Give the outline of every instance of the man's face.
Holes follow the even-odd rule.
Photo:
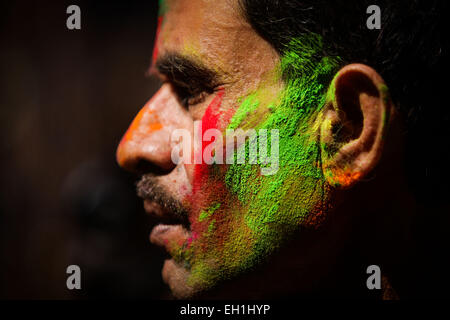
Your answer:
[[[159,90],[137,115],[121,142],[117,152],[118,162],[127,169],[145,171],[138,185],[138,194],[143,197],[146,210],[166,221],[169,216],[172,223],[156,226],[151,235],[151,241],[166,248],[173,258],[166,261],[163,268],[163,277],[177,297],[186,297],[211,288],[220,282],[249,270],[262,262],[302,227],[316,226],[323,217],[327,194],[322,178],[312,110],[320,103],[321,88],[312,84],[317,78],[290,86],[281,77],[282,61],[276,51],[252,29],[242,16],[237,1],[187,0],[169,0],[163,3],[151,71],[162,79],[164,83]],[[245,163],[217,164],[189,161],[199,155],[201,160],[206,146],[212,143],[203,136],[210,129],[218,129],[225,137],[227,129],[254,129],[259,140],[267,132],[267,140],[274,153],[268,147],[268,155],[276,155],[276,164],[250,163],[247,149]],[[192,158],[184,156],[179,163],[174,163],[172,153],[175,144],[172,133],[180,129],[188,132],[193,141],[191,146]],[[269,174],[263,174],[261,169],[271,167],[275,170]],[[246,146],[237,142],[236,150]],[[220,144],[224,149],[226,144],[223,140]],[[195,148],[195,143],[200,143],[200,148]]]

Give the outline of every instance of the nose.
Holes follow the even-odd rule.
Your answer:
[[[172,162],[171,155],[172,148],[170,143],[171,133],[177,129],[183,129],[190,130],[193,126],[193,122],[188,112],[180,103],[170,84],[164,84],[153,97],[140,111],[134,119],[121,141],[118,147],[116,154],[117,161],[121,167],[131,172],[154,171],[171,171],[176,165]]]

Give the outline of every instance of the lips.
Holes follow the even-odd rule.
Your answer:
[[[170,225],[160,224],[155,226],[152,231],[150,235],[150,241],[154,244],[165,248],[169,253],[174,245],[180,245],[186,243],[191,236],[190,232],[180,225]]]
[[[158,221],[158,223],[153,229],[150,235],[150,242],[156,245],[163,247],[169,254],[174,248],[174,246],[179,246],[189,241],[192,236],[185,222],[176,217],[172,214],[164,210],[157,204],[148,200],[144,200],[144,208],[147,213]]]

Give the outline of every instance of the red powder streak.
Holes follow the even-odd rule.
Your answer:
[[[202,210],[209,207],[213,202],[217,202],[221,203],[220,210],[216,212],[214,218],[217,222],[217,228],[220,228],[214,233],[220,237],[216,239],[219,252],[223,246],[225,239],[219,236],[229,234],[231,227],[224,217],[221,212],[226,212],[226,209],[229,205],[228,191],[225,184],[220,175],[216,176],[210,171],[211,166],[205,163],[194,165],[194,174],[192,186],[192,193],[187,197],[194,214],[190,216],[191,229],[193,233],[192,238],[187,241],[188,249],[195,241],[196,245],[196,250],[203,252],[208,251],[208,241],[196,241],[198,238],[202,238],[208,233],[208,229],[211,221],[199,221],[199,216]],[[223,101],[224,93],[224,89],[220,89],[216,96],[207,108],[202,119],[202,138],[207,129],[216,129],[223,131],[234,114],[233,108],[227,111],[220,110]],[[206,147],[210,142],[202,142],[202,149],[201,147],[202,156]]]
[[[212,129],[217,129],[218,121],[221,115],[219,111],[221,104],[223,99],[224,91],[225,90],[221,89],[213,100],[208,107],[202,119],[202,136],[207,130]]]
[[[193,241],[197,240],[198,238],[198,234],[194,231],[193,230],[192,235],[187,241],[187,245],[186,248],[189,249]]]
[[[155,40],[155,44],[152,57],[152,66],[154,66],[158,57],[159,53],[158,41],[161,30],[161,28],[163,20],[163,16],[159,16],[158,18],[156,34]]]
[[[221,89],[210,104],[207,109],[202,119],[202,131],[201,135],[202,141],[202,146],[201,150],[202,154],[202,164],[197,164],[194,170],[193,193],[194,195],[199,191],[201,187],[208,175],[208,165],[205,163],[203,163],[203,153],[206,146],[211,142],[204,142],[203,137],[205,132],[210,129],[217,129],[218,122],[221,115],[219,111],[223,98],[225,90]]]

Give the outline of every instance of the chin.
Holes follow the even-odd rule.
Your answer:
[[[165,260],[164,265],[162,271],[162,276],[164,281],[169,287],[173,295],[177,299],[187,299],[192,298],[196,295],[197,291],[193,287],[188,285],[188,280],[190,273],[189,271],[178,264],[172,259],[167,259],[169,260]]]
[[[179,300],[190,299],[213,299],[222,297],[223,292],[221,287],[222,281],[206,281],[203,278],[199,279],[195,277],[198,280],[193,281],[193,276],[191,272],[182,266],[173,259],[165,260],[162,272],[162,277],[164,281],[169,287],[174,298]]]

